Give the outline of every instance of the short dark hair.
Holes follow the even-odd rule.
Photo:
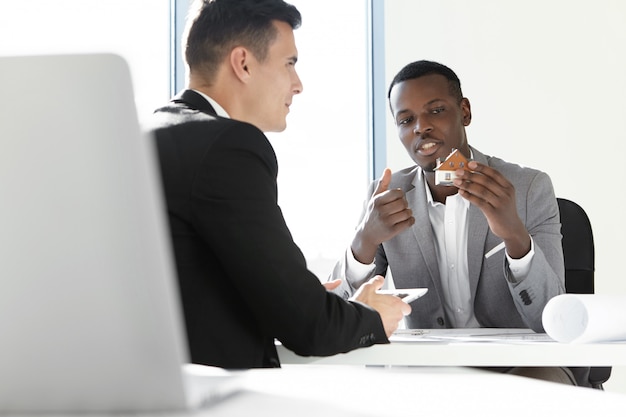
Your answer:
[[[190,69],[200,69],[210,78],[214,76],[220,64],[226,55],[236,46],[243,46],[249,49],[259,61],[266,60],[270,45],[278,33],[272,21],[281,21],[289,24],[293,29],[297,29],[301,24],[301,16],[299,11],[293,6],[281,0],[196,0],[187,18],[187,25],[183,48],[186,62]]]
[[[405,81],[418,78],[426,75],[437,74],[444,76],[448,81],[450,94],[460,103],[463,97],[460,80],[453,70],[446,66],[437,62],[424,60],[420,60],[408,64],[399,71],[393,79],[388,90],[388,100],[390,97],[391,91],[394,86],[399,83]]]

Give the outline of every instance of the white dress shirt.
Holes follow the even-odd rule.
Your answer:
[[[199,94],[203,97],[209,102],[216,112],[218,116],[226,118],[230,118],[229,114],[228,114],[224,108],[213,99],[207,95],[197,90],[192,90]]]
[[[431,193],[421,169],[417,169],[417,181],[424,181],[427,195],[428,211],[435,241],[434,243],[443,291],[443,305],[450,327],[458,328],[481,327],[474,314],[473,299],[470,289],[467,252],[468,246],[468,223],[467,214],[471,204],[457,193],[446,198],[446,204],[439,203],[433,200]],[[512,278],[517,283],[521,282],[529,272],[531,262],[534,255],[534,244],[531,236],[531,249],[527,255],[520,259],[513,259],[505,252]],[[355,259],[349,247],[346,254],[347,261],[346,276],[352,278],[363,277],[372,273],[375,264],[363,265]],[[492,251],[484,256],[488,257],[496,252]],[[503,244],[498,250],[505,249]]]

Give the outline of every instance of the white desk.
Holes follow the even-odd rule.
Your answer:
[[[223,417],[253,415],[257,417],[296,417],[436,416],[505,416],[509,417],[548,416],[600,416],[604,417],[623,416],[626,409],[626,395],[618,394],[513,376],[464,368],[374,368],[342,366],[288,365],[281,369],[259,370],[246,371],[246,390],[207,410],[206,415],[212,417]]]
[[[415,341],[394,341],[390,344],[378,345],[328,357],[300,357],[281,345],[276,346],[282,364],[315,364],[360,365],[429,366],[621,366],[626,365],[626,343],[563,344],[547,340],[545,336],[538,336],[529,331],[517,329],[449,329],[445,330],[429,330],[423,337],[415,337]],[[493,333],[508,334],[495,343],[488,335]],[[527,333],[530,338],[540,337],[547,341],[531,340],[525,341],[522,333]],[[463,337],[470,332],[478,336],[469,339]]]
[[[417,368],[372,368],[349,366],[286,365],[283,369],[256,369],[242,372],[241,391],[204,409],[191,412],[125,413],[74,413],[73,417],[230,417],[236,416],[273,417],[358,417],[449,416],[486,416],[529,417],[582,416],[623,417],[626,406],[626,395],[508,375],[465,368],[423,367]],[[68,414],[10,415],[4,413],[2,417],[67,417]]]

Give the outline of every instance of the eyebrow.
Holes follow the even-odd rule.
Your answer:
[[[427,102],[423,107],[426,107],[431,105],[439,101],[445,101],[445,100],[440,98],[436,98]],[[402,114],[410,112],[410,110],[408,109],[401,109],[394,114],[394,117],[397,117]]]
[[[396,118],[404,113],[409,113],[409,110],[405,109],[401,110],[400,110],[394,114],[394,118],[395,116]]]

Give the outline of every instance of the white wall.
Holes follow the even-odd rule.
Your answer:
[[[141,122],[148,119],[156,108],[166,104],[169,99],[169,6],[169,0],[38,0],[18,1],[0,0],[0,56],[23,55],[110,52],[123,56],[130,66],[138,114]]]
[[[626,234],[626,195],[619,186],[626,174],[622,161],[626,152],[626,2],[619,0],[530,0],[514,2],[495,0],[444,0],[430,1],[408,0],[385,0],[385,40],[387,85],[404,64],[420,59],[435,60],[450,66],[460,77],[464,94],[472,104],[473,120],[468,129],[468,141],[482,152],[545,171],[551,176],[557,196],[573,199],[584,207],[592,222],[596,247],[596,293],[626,294],[626,274],[623,267],[626,244],[622,243]],[[387,115],[388,164],[394,170],[413,164],[398,141],[392,119]],[[606,388],[626,392],[626,368],[616,368]]]

